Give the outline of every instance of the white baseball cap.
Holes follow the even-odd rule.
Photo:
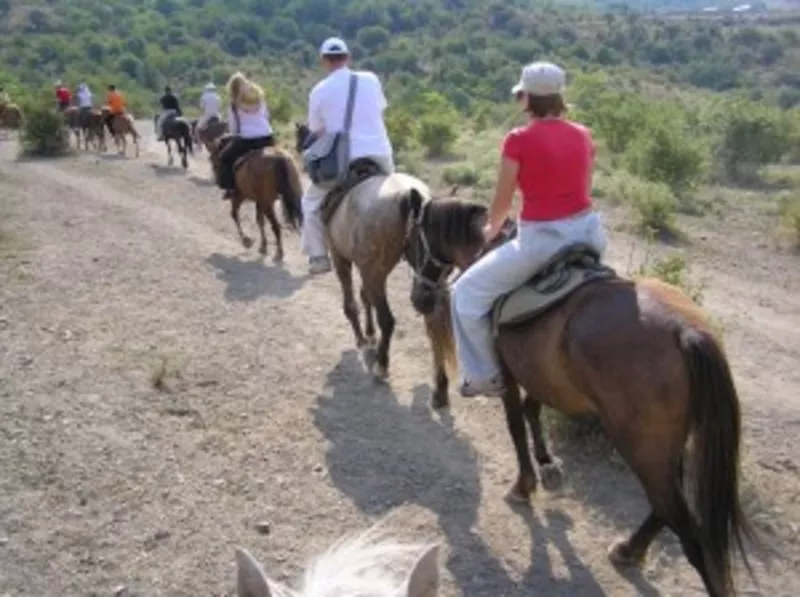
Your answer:
[[[212,82],[210,82],[205,85],[205,90],[215,90],[216,88],[214,83]]]
[[[345,42],[341,39],[336,37],[325,39],[320,48],[320,55],[349,55],[349,50]]]
[[[566,85],[566,77],[565,72],[561,68],[554,64],[549,62],[535,62],[525,66],[522,70],[521,76],[519,81],[512,89],[512,94],[516,94],[520,92],[524,92],[534,96],[544,96],[562,94]]]

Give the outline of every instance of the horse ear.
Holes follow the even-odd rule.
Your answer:
[[[408,577],[406,593],[405,597],[434,597],[438,594],[440,582],[440,573],[438,561],[439,551],[439,545],[432,545],[425,550],[415,563]]]
[[[235,554],[237,569],[237,597],[272,597],[268,579],[262,567],[248,551],[242,548],[236,547]]]

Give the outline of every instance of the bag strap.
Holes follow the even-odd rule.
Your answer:
[[[344,126],[344,132],[349,134],[352,123],[352,119],[356,94],[358,81],[358,77],[356,73],[351,73],[347,105],[346,110]]]

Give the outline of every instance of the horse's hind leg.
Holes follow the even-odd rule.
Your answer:
[[[384,278],[380,283],[370,284],[369,279],[365,283],[366,291],[370,302],[374,305],[381,334],[377,349],[376,361],[372,367],[373,376],[380,381],[388,376],[390,346],[395,324],[395,319],[390,309],[386,295],[386,283]]]
[[[504,371],[503,375],[505,383],[506,391],[503,397],[503,402],[507,425],[517,457],[519,469],[518,478],[506,494],[506,500],[512,503],[529,503],[530,495],[536,490],[537,480],[528,445],[525,421],[525,409],[522,401],[519,387],[503,366]]]
[[[542,483],[545,488],[551,491],[560,488],[563,478],[561,467],[554,459],[547,445],[541,421],[542,402],[529,393],[524,398],[523,406],[533,440],[534,456],[538,466]]]
[[[171,166],[174,164],[174,160],[171,147],[171,143],[169,139],[165,139],[165,143],[168,151],[168,165]]]
[[[258,251],[262,255],[267,255],[267,241],[265,231],[265,215],[260,202],[256,201],[255,203],[256,215],[256,221],[260,234],[261,240]]]
[[[236,226],[242,245],[246,248],[250,248],[253,243],[252,239],[245,235],[242,228],[239,215],[239,211],[243,201],[242,197],[238,193],[231,198],[231,216]]]
[[[375,341],[375,326],[373,314],[373,307],[370,301],[367,293],[363,285],[360,292],[360,296],[365,313],[366,330],[365,328],[367,342],[371,345],[374,345]]]
[[[356,340],[356,344],[359,349],[364,349],[367,344],[360,324],[358,308],[353,290],[352,263],[344,258],[335,251],[332,251],[332,262],[341,286],[343,298],[343,310],[346,317],[351,325]]]
[[[284,251],[282,243],[282,238],[281,227],[274,210],[272,205],[264,211],[269,222],[276,241],[276,253],[273,259],[274,263],[279,264],[283,262],[284,256]]]

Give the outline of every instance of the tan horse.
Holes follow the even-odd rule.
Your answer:
[[[430,197],[430,190],[424,182],[408,174],[396,173],[389,176],[381,175],[369,178],[352,188],[344,197],[327,226],[327,233],[333,265],[342,288],[344,313],[352,328],[358,348],[364,351],[365,360],[375,378],[381,380],[388,376],[390,344],[395,325],[395,319],[388,303],[386,287],[387,279],[405,253],[408,203],[411,191]],[[355,264],[362,281],[360,297],[365,313],[366,329],[362,331],[358,305],[354,296],[352,270]],[[374,310],[376,315],[381,337],[376,349]]]
[[[281,235],[281,226],[275,214],[274,204],[280,194],[283,206],[284,222],[297,231],[302,224],[302,212],[300,203],[303,192],[300,171],[295,161],[289,152],[279,147],[272,147],[261,150],[254,150],[239,158],[234,165],[236,192],[231,200],[231,216],[236,226],[242,245],[249,249],[254,241],[244,233],[240,222],[239,211],[242,203],[247,200],[254,201],[256,209],[256,219],[261,237],[259,254],[267,255],[267,242],[265,230],[265,219],[269,220],[276,242],[276,253],[273,261],[280,264],[283,260],[284,252]],[[219,143],[211,144],[210,162],[216,175],[219,168],[219,154],[230,138],[222,138]]]
[[[113,117],[111,124],[112,135],[119,154],[126,155],[127,147],[127,135],[131,135],[135,148],[135,156],[139,158],[139,142],[140,136],[136,129],[133,117],[129,114],[118,114]],[[108,117],[110,113],[107,107],[103,107],[102,112],[104,119]]]
[[[83,110],[75,106],[71,106],[65,109],[64,114],[65,121],[76,137],[77,147],[80,148],[82,138],[85,150],[89,150],[89,143],[91,140],[97,150],[105,149],[105,134],[103,116],[100,110],[91,109]]]
[[[560,276],[570,288],[553,284],[549,298],[531,286],[513,294],[494,315],[499,323],[496,347],[507,390],[503,402],[520,472],[507,497],[513,502],[527,502],[538,484],[527,442],[526,421],[533,437],[534,453],[543,481],[557,482],[562,475],[547,446],[539,417],[543,404],[568,414],[597,413],[609,438],[642,483],[651,506],[650,515],[629,538],[614,545],[608,555],[615,565],[639,565],[653,540],[667,526],[679,537],[686,557],[700,575],[710,596],[721,597],[734,594],[730,555],[737,549],[744,557],[743,539],[753,535],[741,509],[739,493],[740,404],[727,359],[705,313],[677,288],[653,279],[634,282],[608,273],[589,282],[573,282],[599,263],[583,248],[575,247],[570,260],[564,255],[535,278],[540,289]],[[409,260],[416,273],[411,300],[418,312],[449,318],[449,297],[443,285],[434,283],[453,266],[467,269],[483,246],[482,228],[487,208],[454,200],[441,205],[418,196],[412,204],[413,225],[409,237]],[[437,385],[445,383],[437,406],[447,405],[444,358],[454,351],[448,323],[441,323],[436,335]],[[530,303],[539,301],[538,312]]]
[[[0,127],[11,129],[18,129],[22,126],[23,120],[23,116],[22,111],[19,106],[13,103],[8,103],[0,105]]]

